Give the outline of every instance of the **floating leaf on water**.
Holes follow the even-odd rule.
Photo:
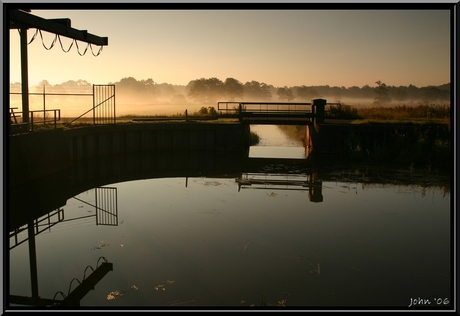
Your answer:
[[[105,241],[99,241],[95,243],[97,244],[96,248],[99,249],[102,247],[108,246],[109,244],[103,242]]]
[[[120,244],[120,247],[123,247],[123,244]]]
[[[154,288],[157,292],[159,288],[158,287],[154,287]]]
[[[278,306],[285,306],[285,305],[287,301],[287,299],[282,300],[278,301]]]
[[[167,280],[166,282],[169,284],[172,284],[176,281],[172,280]]]
[[[116,298],[111,294],[110,294],[107,296],[107,300],[113,300]]]
[[[113,292],[109,293],[109,295],[118,296],[122,296],[124,292],[122,291],[117,290],[115,291],[111,291]]]
[[[132,285],[131,288],[133,290],[138,290],[138,287],[134,285]]]

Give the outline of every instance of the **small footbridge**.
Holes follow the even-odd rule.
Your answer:
[[[287,125],[312,125],[315,123],[323,123],[324,119],[324,113],[326,104],[326,100],[320,99],[316,99],[309,103],[277,102],[218,102],[218,111],[222,113],[238,115],[240,122],[247,124]]]

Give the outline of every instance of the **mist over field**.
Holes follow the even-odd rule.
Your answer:
[[[224,81],[214,78],[203,78],[190,81],[188,85],[184,86],[165,83],[156,83],[152,79],[140,80],[130,77],[111,84],[115,86],[115,94],[116,116],[184,115],[187,109],[188,114],[192,114],[203,107],[214,107],[217,111],[217,102],[233,101],[238,102],[307,102],[319,98],[326,99],[328,103],[340,103],[350,105],[356,108],[381,106],[388,107],[400,105],[413,106],[424,104],[431,104],[450,105],[450,84],[417,88],[413,85],[394,87],[377,80],[373,86],[368,85],[361,87],[331,87],[327,85],[313,86],[276,87],[262,82],[254,81],[242,83],[235,79],[228,78]],[[93,108],[93,85],[85,80],[68,81],[61,84],[51,85],[44,79],[39,85],[30,87],[29,92],[29,110],[43,110],[60,109],[62,117],[77,117]],[[19,112],[22,106],[20,83],[10,84],[10,107],[17,107]]]

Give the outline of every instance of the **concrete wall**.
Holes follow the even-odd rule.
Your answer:
[[[112,155],[137,152],[189,150],[226,152],[231,151],[243,151],[249,147],[249,127],[239,123],[218,124],[206,123],[143,123],[139,124],[125,124],[101,126],[92,126],[63,130],[53,130],[14,135],[9,137],[10,159],[9,171],[10,179],[10,186],[15,186],[59,171],[72,166],[75,161],[91,158]]]

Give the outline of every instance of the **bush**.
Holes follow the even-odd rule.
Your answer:
[[[251,145],[256,145],[260,142],[260,138],[258,134],[252,131],[250,133],[250,145],[253,146]]]

